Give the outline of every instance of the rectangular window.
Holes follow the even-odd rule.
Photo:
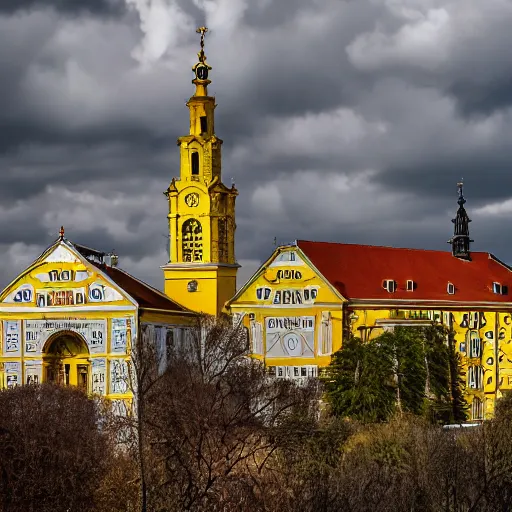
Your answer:
[[[201,116],[200,119],[201,134],[204,134],[208,132],[208,121],[206,116]]]
[[[454,294],[455,292],[455,288],[454,284],[450,283],[448,283],[447,288],[447,293],[450,294]]]
[[[414,281],[411,280],[407,280],[406,287],[407,291],[414,291],[415,285]]]
[[[318,351],[319,355],[324,355],[332,353],[332,321],[330,312],[322,312],[322,319],[320,329],[320,335]]]
[[[199,156],[198,152],[194,151],[191,155],[191,165],[192,175],[199,175]]]
[[[468,367],[467,378],[467,383],[469,388],[474,389],[481,389],[482,385],[482,377],[483,375],[482,366],[472,365]]]
[[[472,358],[476,358],[481,356],[481,339],[475,336],[471,336],[469,346],[469,357]]]
[[[471,408],[472,414],[472,419],[475,420],[479,420],[483,419],[483,402],[477,397],[476,396],[473,400]]]
[[[251,321],[250,330],[252,349],[253,354],[263,355],[263,333],[262,324],[259,322]]]

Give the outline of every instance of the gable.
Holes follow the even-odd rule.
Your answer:
[[[34,263],[17,277],[0,295],[0,301],[6,310],[10,307],[44,308],[75,307],[83,307],[89,305],[97,306],[102,304],[114,306],[136,306],[135,300],[99,269],[83,257],[69,244],[65,241],[59,241],[42,254]]]
[[[308,307],[318,304],[340,304],[345,300],[324,278],[296,246],[279,247],[269,259],[257,271],[253,276],[228,303],[228,307],[240,304],[248,305],[273,306]]]

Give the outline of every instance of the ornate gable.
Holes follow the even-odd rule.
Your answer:
[[[60,239],[48,249],[28,268],[17,277],[0,295],[1,306],[4,311],[19,307],[52,310],[64,307],[72,307],[81,308],[101,305],[137,307],[137,303],[132,297],[116,284],[97,266],[82,255],[72,243],[65,239]]]
[[[254,275],[227,304],[228,308],[235,308],[239,305],[248,305],[294,307],[308,307],[318,304],[340,304],[345,300],[339,293],[320,273],[309,261],[300,249],[295,246],[278,247],[272,255],[258,270]]]

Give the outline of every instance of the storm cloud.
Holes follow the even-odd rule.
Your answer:
[[[191,67],[198,51],[197,25],[207,24],[206,53],[212,67],[210,92],[217,98],[216,132],[223,140],[223,180],[229,186],[233,179],[240,193],[237,203],[237,256],[242,265],[241,284],[273,249],[275,237],[282,244],[299,238],[447,250],[456,208],[456,184],[463,176],[475,250],[488,250],[512,264],[512,245],[507,230],[512,212],[512,69],[510,62],[512,3],[503,0],[441,0],[167,0],[3,1],[0,6],[0,246],[3,256],[0,280],[3,287],[55,239],[62,223],[70,240],[120,254],[120,266],[161,289],[163,280],[159,266],[167,262],[167,203],[162,193],[180,170],[176,138],[188,132],[187,100],[193,92]]]

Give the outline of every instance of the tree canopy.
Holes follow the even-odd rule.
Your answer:
[[[369,423],[389,420],[396,412],[406,412],[427,417],[431,421],[438,423],[460,422],[466,418],[466,403],[463,397],[460,359],[454,348],[453,334],[440,326],[397,327],[392,331],[385,332],[364,344],[360,338],[352,337],[345,342],[341,350],[335,353],[324,377],[327,398],[333,415],[352,418]]]

